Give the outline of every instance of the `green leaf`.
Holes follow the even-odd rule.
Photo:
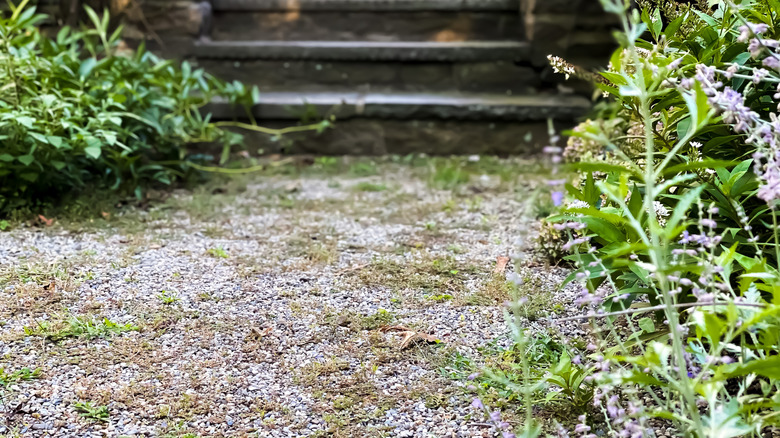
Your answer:
[[[646,317],[639,319],[638,324],[639,328],[640,328],[646,333],[651,333],[655,331],[655,325],[652,319],[647,317]]]
[[[82,61],[79,67],[79,74],[82,81],[87,78],[97,64],[97,60],[94,58],[87,58]]]
[[[729,378],[751,374],[755,374],[772,379],[780,379],[780,356],[776,355],[761,359],[752,360],[746,363],[736,363],[728,365],[724,367],[724,374]]]
[[[44,144],[48,144],[49,142],[46,136],[35,132],[28,132],[29,137],[30,136],[39,142]]]
[[[85,154],[91,158],[96,159],[100,157],[102,150],[102,144],[100,140],[92,136],[85,138],[87,145],[84,150]]]
[[[0,161],[9,162],[13,161],[15,158],[15,157],[7,153],[2,153],[4,154],[0,154]]]
[[[20,162],[26,166],[28,166],[33,162],[35,161],[35,157],[30,154],[29,154],[21,156],[17,157],[17,158]]]
[[[663,33],[667,40],[671,39],[677,32],[680,28],[687,14],[674,19],[671,23],[669,23]]]
[[[635,184],[632,191],[627,205],[629,214],[635,218],[639,219],[642,215],[642,211],[643,201],[642,196],[636,184]]]
[[[37,172],[24,172],[19,175],[19,177],[29,182],[34,182],[38,179],[39,175]]]
[[[15,120],[21,125],[29,129],[33,128],[33,125],[35,121],[33,118],[26,116],[17,116],[19,117],[14,117],[14,121]]]
[[[55,147],[55,148],[59,148],[62,147],[64,138],[57,136],[47,136],[48,143]]]
[[[660,10],[659,8],[655,8],[650,19],[650,23],[647,24],[655,40],[659,39],[663,25],[663,21],[661,17]]]

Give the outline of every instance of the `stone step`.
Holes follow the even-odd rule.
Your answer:
[[[212,7],[216,11],[344,11],[438,11],[519,11],[519,0],[212,0]]]
[[[491,155],[495,154],[504,156],[538,154],[549,142],[547,121],[534,122],[462,120],[410,120],[354,118],[336,121],[335,127],[320,133],[307,132],[287,134],[280,138],[245,130],[236,130],[244,135],[244,147],[253,152],[296,154],[337,155],[352,155],[356,156],[398,154],[458,155],[471,154]],[[261,124],[268,127],[281,128],[290,126],[291,120],[265,121]],[[556,124],[556,129],[570,129],[572,123],[565,121]]]
[[[190,55],[197,58],[242,60],[253,59],[302,60],[337,61],[374,61],[447,62],[510,61],[521,61],[528,57],[529,47],[527,43],[519,41],[475,41],[453,42],[413,42],[397,41],[387,42],[365,41],[197,41],[190,47]]]
[[[590,110],[590,102],[581,96],[552,94],[513,96],[482,93],[379,93],[297,92],[261,92],[259,103],[252,108],[253,116],[259,120],[299,120],[303,114],[310,114],[315,111],[321,116],[335,116],[336,120],[355,119],[427,120],[463,120],[537,122],[549,119],[570,121]],[[244,116],[244,110],[223,101],[215,101],[204,108],[204,112],[211,112],[213,119],[230,119]]]
[[[540,86],[540,76],[538,71],[529,66],[516,64],[509,61],[447,62],[387,62],[355,61],[281,60],[265,60],[249,59],[231,62],[223,59],[199,59],[196,64],[217,77],[232,80],[238,80],[248,85],[257,85],[262,92],[294,89],[303,92],[339,91],[380,92],[444,92],[448,91],[479,92],[514,95],[531,93]]]
[[[489,11],[470,12],[454,11],[317,11],[276,12],[236,11],[224,12],[216,11],[212,14],[211,39],[224,41],[233,40],[314,41],[419,41],[454,42],[460,41],[519,40],[523,38],[523,26],[519,12]]]

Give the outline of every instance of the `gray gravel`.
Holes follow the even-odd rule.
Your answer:
[[[0,366],[8,373],[27,367],[41,370],[37,379],[12,382],[2,393],[0,435],[29,437],[206,436],[345,436],[470,437],[493,436],[470,406],[469,395],[439,372],[454,352],[475,357],[478,348],[507,335],[501,302],[490,305],[464,305],[466,299],[486,287],[498,256],[525,255],[535,223],[524,217],[533,180],[500,185],[496,177],[479,178],[452,191],[432,189],[412,168],[385,165],[378,176],[358,178],[309,175],[301,177],[255,176],[223,193],[177,191],[165,202],[153,204],[149,211],[130,209],[113,217],[80,224],[55,222],[51,227],[22,226],[0,235],[0,260],[5,284],[0,305]],[[28,332],[46,322],[59,329],[72,315],[133,325],[140,329],[102,337],[68,337],[55,342]],[[402,284],[376,267],[394,263],[407,273],[445,261],[456,267],[455,273],[436,274],[450,290],[433,290]],[[434,335],[443,342],[437,345],[417,344],[401,351],[401,336],[377,328],[395,323]],[[556,291],[562,271],[542,268],[533,270],[556,300],[571,309],[571,291]],[[96,421],[80,416],[73,405],[87,401],[108,407],[108,421]],[[387,184],[388,190],[367,193],[356,188],[367,182]],[[558,329],[571,335],[582,332],[575,323]],[[57,289],[43,289],[53,277]],[[544,321],[530,324],[544,330]]]

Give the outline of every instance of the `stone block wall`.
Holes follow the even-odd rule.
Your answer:
[[[576,64],[588,67],[600,66],[616,45],[610,31],[618,25],[617,18],[604,12],[598,0],[520,0],[520,11],[523,20],[525,37],[531,44],[533,62],[538,65],[546,63],[546,55],[551,54],[563,57]]]

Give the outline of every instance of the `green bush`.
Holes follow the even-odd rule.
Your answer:
[[[621,45],[595,85],[606,95],[595,118],[577,127],[565,148],[547,147],[555,162],[567,160],[580,177],[574,181],[550,181],[560,189],[553,197],[561,210],[548,220],[566,241],[561,247],[576,268],[567,281],[580,286],[585,316],[571,319],[589,319],[593,343],[571,356],[584,366],[582,383],[595,383],[593,410],[572,425],[577,436],[656,437],[653,427],[671,427],[676,437],[766,437],[780,422],[780,274],[778,270],[780,247],[777,214],[780,196],[780,1],[709,1],[705,12],[690,8],[663,15],[658,8],[633,9],[627,0],[602,0],[606,10],[620,16],[624,31],[617,36]],[[568,75],[578,74],[578,68],[551,57],[555,69]],[[523,436],[539,435],[529,410]],[[558,436],[569,436],[562,427]],[[551,368],[550,377],[560,369]]]
[[[95,27],[76,31],[64,27],[53,39],[45,36],[35,26],[46,17],[36,13],[34,7],[25,8],[26,0],[0,20],[0,142],[0,216],[22,207],[37,208],[43,202],[54,200],[74,189],[118,189],[141,194],[144,186],[153,183],[169,184],[191,171],[190,163],[199,157],[189,155],[185,145],[201,142],[219,142],[227,148],[241,140],[240,136],[221,130],[198,110],[215,96],[223,96],[235,104],[251,105],[256,97],[256,89],[247,89],[240,83],[225,84],[184,61],[178,68],[170,61],[162,61],[141,47],[133,53],[119,51],[120,28],[108,35],[108,13],[101,18],[92,9],[86,9]]]

